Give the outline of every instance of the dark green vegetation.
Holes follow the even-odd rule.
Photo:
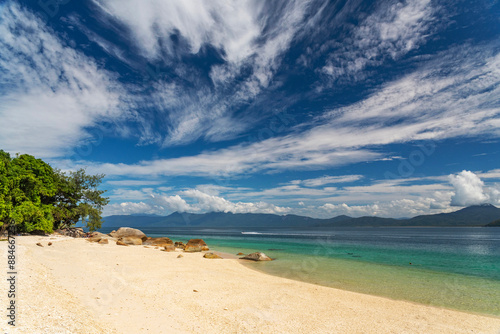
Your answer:
[[[123,226],[150,227],[187,227],[210,228],[242,228],[249,229],[253,228],[268,229],[280,228],[315,229],[341,227],[423,226],[483,226],[495,220],[500,218],[500,209],[490,204],[472,206],[450,213],[417,216],[409,219],[398,219],[374,217],[364,217],[354,218],[343,215],[328,219],[317,219],[308,217],[293,215],[280,216],[271,214],[238,214],[214,212],[203,214],[175,213],[168,216],[110,216],[104,218],[104,226],[110,227]]]
[[[81,220],[91,230],[98,229],[101,225],[101,215],[103,207],[108,203],[108,199],[101,196],[105,191],[97,189],[104,175],[87,175],[83,169],[74,172],[64,173],[53,168],[42,160],[26,154],[18,155],[14,158],[0,149],[0,228],[2,232],[14,224],[19,232],[30,232],[38,230],[51,233],[54,229],[69,227]]]

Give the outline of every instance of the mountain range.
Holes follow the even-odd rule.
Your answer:
[[[499,226],[500,214],[500,209],[490,204],[483,204],[468,207],[454,212],[428,215],[422,215],[406,219],[383,218],[372,216],[367,216],[355,218],[344,215],[326,219],[313,218],[305,216],[245,213],[234,213],[214,212],[199,214],[175,212],[167,216],[143,215],[117,215],[104,217],[102,228],[126,226],[133,227],[185,227],[208,228],[238,228],[247,229],[251,228],[268,229],[290,228],[301,229],[326,229],[338,227],[369,227],[422,226],[449,227],[482,226]]]

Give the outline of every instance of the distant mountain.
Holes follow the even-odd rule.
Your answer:
[[[500,227],[500,219],[497,220],[492,222],[486,225],[486,227]]]
[[[378,227],[401,226],[486,226],[498,226],[500,219],[500,209],[490,204],[486,204],[467,207],[455,212],[430,215],[422,215],[407,219],[398,219],[369,216],[354,218],[343,215],[327,219],[320,219],[295,215],[254,214],[250,213],[242,214],[215,212],[202,214],[182,213],[175,212],[168,216],[132,215],[109,216],[103,218],[103,228],[124,226],[137,227],[183,227],[216,228],[261,229],[274,229],[285,228],[308,229],[313,228],[317,229],[339,227]]]
[[[199,227],[222,228],[298,228],[316,226],[325,220],[303,216],[291,215],[282,216],[271,214],[253,214],[249,213],[243,214],[239,214],[216,212],[201,214],[181,213],[175,212],[168,216],[164,217],[115,216],[103,217],[103,227],[131,226],[156,227]],[[336,221],[341,221],[352,218],[347,216],[340,216],[332,219]]]
[[[500,209],[490,204],[483,204],[468,207],[451,213],[419,216],[412,218],[408,220],[409,226],[483,226],[497,219],[500,219]]]

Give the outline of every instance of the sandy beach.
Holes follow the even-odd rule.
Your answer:
[[[114,242],[104,245],[62,236],[40,237],[39,236],[16,237],[18,274],[17,291],[17,317],[15,329],[8,325],[5,314],[1,323],[2,333],[397,333],[500,333],[500,319],[339,290],[267,275],[248,268],[235,259],[204,259],[202,253],[166,252],[142,246],[117,246]],[[6,269],[6,242],[2,242],[1,262]],[[2,309],[8,304],[5,292],[1,295]],[[7,290],[7,282],[2,278],[2,292]],[[44,247],[36,246],[40,242]]]

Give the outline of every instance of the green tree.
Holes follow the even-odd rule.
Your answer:
[[[9,190],[10,188],[10,181],[8,177],[8,169],[10,168],[10,164],[11,160],[10,155],[2,150],[0,150],[0,228],[2,232],[7,228],[11,221],[12,207],[12,203]]]
[[[2,193],[0,196],[0,219],[2,223],[2,231],[12,224],[15,224],[20,231],[26,232],[30,232],[34,230],[42,230],[48,232],[52,232],[53,221],[51,199],[57,191],[53,169],[46,163],[39,159],[35,159],[33,156],[24,154],[12,159],[7,153],[0,151],[0,159],[2,162],[0,166],[0,177],[1,183],[0,188]]]
[[[81,220],[91,231],[99,229],[102,223],[101,218],[102,210],[109,200],[101,195],[106,191],[97,189],[105,175],[86,175],[84,168],[67,174],[53,168],[42,160],[26,154],[17,156],[13,158],[7,153],[0,149],[0,227],[3,233],[10,225],[15,225],[20,232],[30,232],[36,230],[40,230],[51,233],[54,228],[70,227]]]
[[[102,196],[105,191],[97,189],[104,178],[104,174],[94,175],[87,175],[84,169],[80,169],[75,172],[63,173],[60,171],[56,171],[58,187],[58,191],[54,199],[54,210],[55,228],[62,228],[71,226],[75,224],[80,220],[92,231],[101,227],[102,223],[101,216],[104,206],[108,204],[109,199]]]

